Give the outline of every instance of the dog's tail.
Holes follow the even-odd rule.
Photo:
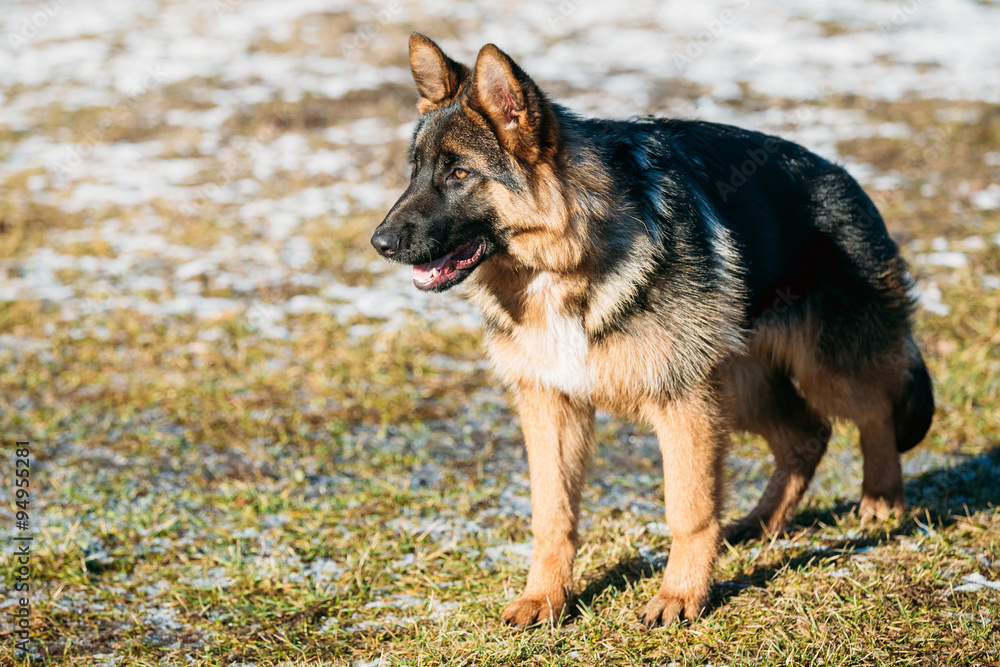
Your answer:
[[[897,452],[904,452],[914,447],[923,439],[930,427],[935,409],[931,379],[920,353],[911,340],[910,345],[911,352],[910,365],[906,372],[902,391],[893,404],[893,418]]]

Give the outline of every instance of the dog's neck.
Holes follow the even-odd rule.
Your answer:
[[[604,326],[608,305],[621,302],[641,279],[629,265],[621,265],[613,275],[602,274],[593,267],[609,265],[602,258],[602,254],[609,251],[605,230],[616,227],[609,176],[598,169],[595,160],[587,160],[586,149],[558,170],[554,165],[541,168],[531,207],[534,212],[507,242],[505,250],[484,262],[470,278],[470,298],[482,309],[487,325],[507,331],[525,325],[533,326],[545,321],[546,315],[554,312],[582,321],[586,330],[595,332]],[[641,254],[647,245],[641,242],[636,247]]]

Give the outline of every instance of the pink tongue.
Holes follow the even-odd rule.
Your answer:
[[[413,272],[414,280],[422,284],[427,284],[432,282],[441,272],[443,268],[451,258],[454,253],[449,254],[433,262],[413,266]]]

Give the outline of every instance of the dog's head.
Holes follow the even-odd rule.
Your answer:
[[[417,289],[441,292],[463,281],[481,264],[498,253],[512,252],[528,265],[535,255],[552,252],[538,246],[538,237],[528,246],[518,238],[565,221],[565,208],[549,167],[557,149],[558,133],[553,110],[537,86],[507,55],[491,43],[481,48],[473,71],[448,57],[432,40],[415,33],[408,44],[411,69],[419,94],[419,119],[414,131],[409,154],[412,170],[410,184],[373,234],[372,245],[385,259],[414,266],[413,280]]]

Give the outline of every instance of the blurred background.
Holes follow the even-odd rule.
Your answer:
[[[435,654],[422,627],[467,629],[466,646],[514,661],[507,641],[469,629],[491,620],[523,579],[530,509],[518,424],[479,350],[478,314],[455,292],[428,296],[411,287],[411,271],[378,261],[367,240],[408,180],[405,152],[418,101],[407,65],[407,37],[419,30],[466,64],[489,41],[507,51],[555,99],[584,114],[622,118],[645,113],[717,121],[782,135],[846,166],[878,204],[918,283],[917,333],[936,381],[939,411],[930,439],[904,459],[912,504],[943,525],[961,510],[995,527],[1000,357],[1000,3],[991,0],[612,2],[592,0],[430,2],[310,0],[6,1],[0,5],[0,434],[33,442],[35,569],[34,656],[74,664],[255,664],[291,650],[366,664]],[[602,546],[581,555],[581,570],[593,574],[625,559],[636,572],[659,568],[666,548],[656,442],[641,428],[599,415],[600,450],[587,499],[589,537]],[[856,432],[843,425],[815,484],[806,519],[828,526],[810,540],[837,540],[838,519],[860,495]],[[727,516],[738,516],[755,502],[771,465],[761,441],[737,438],[728,468],[735,485]],[[996,572],[997,546],[971,529],[959,566],[934,569],[929,590],[964,584],[963,575]],[[631,587],[597,587],[607,611],[637,607]],[[732,645],[717,637],[706,655],[729,656]],[[754,568],[737,558],[726,577]]]

